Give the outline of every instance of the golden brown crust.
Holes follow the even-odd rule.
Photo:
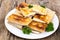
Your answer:
[[[48,15],[50,14],[44,15],[37,14],[39,15],[35,15],[34,18],[38,19],[44,22],[45,23],[49,24],[49,21],[50,23],[53,17],[53,15],[52,14]]]
[[[15,15],[17,14],[13,14],[9,16],[8,19],[9,22],[17,23],[23,25],[28,25],[31,21],[31,19],[29,18],[25,18],[21,16]]]
[[[24,2],[21,3],[15,8],[20,11],[20,8],[23,8],[28,7],[28,4]]]
[[[29,25],[30,28],[37,31],[42,32],[44,32],[47,26],[47,24],[38,22],[36,21],[32,21]]]
[[[28,5],[28,4],[24,2],[23,2],[18,6],[22,8],[29,6]]]

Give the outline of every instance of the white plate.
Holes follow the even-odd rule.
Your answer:
[[[12,10],[6,15],[5,20],[5,25],[8,30],[13,34],[19,37],[25,38],[28,39],[37,39],[46,37],[52,34],[57,30],[59,23],[59,22],[58,18],[56,14],[55,15],[52,21],[54,25],[54,31],[49,32],[45,32],[37,34],[31,33],[30,35],[24,34],[23,34],[21,30],[9,24],[8,25],[7,18],[8,16],[17,11],[15,10],[17,9],[14,9]]]

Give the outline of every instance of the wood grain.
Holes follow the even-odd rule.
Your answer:
[[[21,39],[15,36],[9,32],[6,28],[4,24],[4,19],[7,13],[15,7],[17,7],[15,6],[24,1],[25,3],[25,0],[18,0],[20,1],[14,0],[1,0],[2,2],[0,4],[1,4],[0,7],[0,40],[21,40]],[[22,40],[23,40],[23,39],[22,38]]]
[[[47,2],[47,1],[49,2],[45,4],[45,6],[55,11],[56,11],[56,13],[59,19],[59,23],[60,21],[60,0],[0,0],[0,40],[29,40],[27,39],[20,38],[10,33],[6,28],[4,24],[4,20],[7,13],[11,10],[22,2],[25,2],[31,4],[40,4],[38,3],[42,1]],[[39,39],[36,40],[60,40],[60,24],[59,27],[57,31],[53,34],[52,35],[45,38]],[[35,39],[34,38],[34,40],[35,40]]]

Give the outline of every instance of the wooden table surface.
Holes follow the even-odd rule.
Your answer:
[[[55,11],[56,11],[56,13],[60,21],[60,0],[0,0],[0,40],[28,40],[30,39],[26,39],[20,38],[10,33],[6,28],[4,24],[4,20],[7,13],[11,10],[22,2],[24,2],[32,4],[39,4],[39,1],[49,2],[45,4],[45,6]],[[57,31],[53,34],[52,35],[42,39],[36,39],[39,40],[60,40],[60,24],[59,27]],[[34,38],[34,40],[35,40],[35,39]]]

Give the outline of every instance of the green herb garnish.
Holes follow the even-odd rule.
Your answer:
[[[32,5],[27,6],[30,8],[31,8],[34,6]]]
[[[54,23],[50,22],[47,27],[46,30],[48,32],[55,30],[54,29],[53,24]]]
[[[42,4],[41,7],[45,8],[44,4],[43,6]]]
[[[32,31],[29,27],[25,26],[22,28],[23,33],[26,34],[30,34]]]

